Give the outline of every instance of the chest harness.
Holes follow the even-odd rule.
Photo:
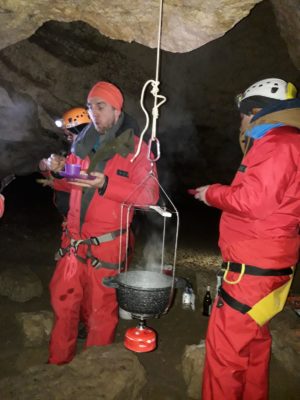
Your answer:
[[[64,248],[60,247],[55,256],[55,260],[57,261],[67,254],[72,258],[74,257],[82,263],[87,264],[87,260],[91,260],[91,264],[95,269],[104,268],[115,270],[119,268],[124,269],[125,265],[125,260],[121,264],[117,263],[110,263],[99,259],[92,254],[92,246],[98,246],[102,244],[113,240],[126,232],[126,229],[119,229],[115,231],[106,233],[97,237],[91,237],[87,239],[81,239],[75,240],[71,235],[67,228],[65,228],[65,234],[70,240],[70,244]],[[117,153],[118,154],[125,158],[130,153],[134,151],[134,134],[132,129],[127,129],[116,137],[116,133],[125,118],[123,114],[119,122],[114,128],[114,132],[111,133],[111,140],[98,149],[91,148],[89,155],[90,159],[90,164],[87,172],[96,171],[103,172],[107,161],[114,157]],[[95,189],[88,189],[83,192],[81,203],[80,221],[82,226],[83,221],[84,222],[85,215],[90,202],[95,192]],[[77,254],[79,245],[87,245],[88,247],[85,259]],[[128,253],[131,253],[132,249],[128,248]]]

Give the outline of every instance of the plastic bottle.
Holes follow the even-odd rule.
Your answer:
[[[212,299],[210,291],[210,286],[207,286],[205,295],[203,301],[203,313],[201,313],[205,316],[210,316],[212,303]]]
[[[188,281],[182,295],[182,308],[186,310],[187,309],[195,310],[195,295],[193,291],[192,285]]]

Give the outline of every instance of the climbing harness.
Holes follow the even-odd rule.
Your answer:
[[[152,86],[151,94],[154,96],[154,104],[152,110],[152,124],[151,137],[148,143],[148,152],[147,156],[148,160],[154,162],[159,160],[160,156],[160,145],[159,141],[156,136],[157,126],[157,121],[159,114],[158,110],[160,106],[166,102],[167,98],[164,96],[159,94],[159,77],[160,55],[161,31],[162,26],[163,4],[163,0],[160,0],[159,22],[158,31],[157,48],[156,69],[156,73],[155,80],[149,80],[145,83],[141,93],[140,102],[141,107],[146,117],[146,123],[144,128],[141,134],[138,146],[135,154],[131,160],[132,163],[137,157],[140,153],[141,148],[144,136],[149,126],[149,116],[147,111],[144,105],[144,98],[146,89],[150,83]],[[151,158],[151,150],[153,146],[156,146],[157,157]],[[157,100],[160,99],[160,102]]]
[[[283,309],[292,282],[294,271],[294,267],[290,267],[278,269],[267,269],[249,265],[230,262],[222,263],[222,269],[226,268],[223,279],[227,284],[232,285],[239,283],[244,275],[248,275],[264,277],[277,276],[277,277],[284,276],[289,276],[289,280],[265,296],[254,305],[250,306],[239,301],[233,297],[221,286],[219,289],[219,298],[217,304],[217,308],[220,308],[224,305],[223,300],[232,308],[243,314],[247,314],[260,326],[262,326]],[[228,272],[234,272],[239,274],[238,278],[233,281],[228,280],[227,276]]]
[[[91,246],[93,245],[97,246],[102,244],[113,240],[119,236],[123,235],[126,231],[126,229],[118,230],[95,237],[91,237],[87,239],[82,239],[76,240],[72,238],[67,228],[65,232],[70,241],[70,245],[64,248],[61,247],[57,252],[55,258],[57,261],[61,258],[67,254],[75,257],[82,263],[86,264],[88,259],[90,259],[92,267],[96,269],[102,268],[113,269],[119,269],[119,263],[110,263],[99,259],[94,256],[91,251]],[[88,249],[86,254],[86,258],[80,257],[77,253],[79,245],[87,245]],[[125,262],[122,263],[125,265]]]

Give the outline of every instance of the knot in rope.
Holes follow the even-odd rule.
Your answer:
[[[152,129],[151,138],[148,144],[148,154],[147,158],[151,161],[157,161],[160,157],[160,145],[158,140],[156,137],[156,132],[157,120],[159,115],[158,108],[167,100],[165,96],[159,95],[159,85],[160,83],[158,79],[160,58],[161,27],[162,25],[163,1],[164,0],[160,0],[159,24],[158,29],[157,53],[156,68],[156,80],[149,80],[144,84],[141,95],[140,100],[140,104],[143,111],[146,117],[146,121],[145,126],[140,136],[140,138],[136,152],[131,160],[132,163],[137,157],[140,153],[141,148],[144,135],[148,128],[149,124],[149,116],[147,111],[144,106],[144,96],[146,88],[151,82],[152,88],[151,93],[154,97],[154,105],[152,109]],[[154,142],[156,145],[157,154],[156,158],[151,157],[151,148]],[[158,104],[158,99],[162,100]]]

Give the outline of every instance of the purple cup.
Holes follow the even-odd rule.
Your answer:
[[[66,163],[65,166],[65,173],[68,175],[72,176],[76,176],[80,175],[81,167],[79,164],[70,164]]]

